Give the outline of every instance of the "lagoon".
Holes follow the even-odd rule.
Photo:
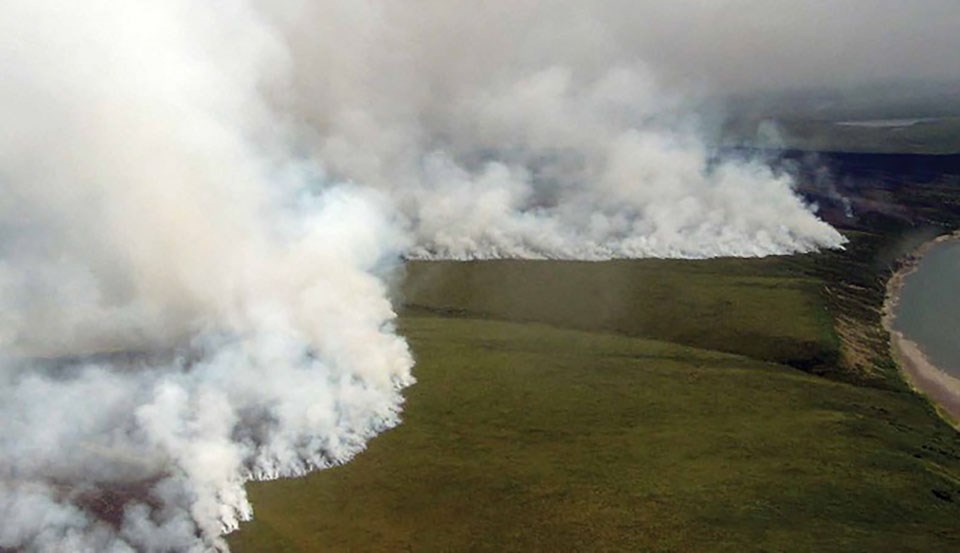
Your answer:
[[[914,342],[923,350],[930,362],[949,375],[960,378],[960,291],[957,286],[960,281],[960,241],[950,240],[936,245],[925,254],[914,271],[905,278],[901,291],[893,326],[908,339]]]

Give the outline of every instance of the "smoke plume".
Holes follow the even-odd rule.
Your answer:
[[[402,389],[413,382],[408,346],[395,332],[385,278],[403,256],[470,258],[510,256],[600,259],[611,257],[761,255],[839,246],[843,239],[793,193],[791,180],[755,162],[717,159],[703,141],[687,95],[659,83],[660,72],[606,31],[617,20],[616,2],[599,11],[564,2],[451,2],[99,0],[10,0],[0,21],[0,353],[0,548],[30,551],[203,551],[226,548],[221,537],[253,514],[242,485],[251,479],[291,476],[350,460],[372,436],[398,423]]]
[[[842,237],[821,221],[791,191],[791,180],[755,162],[714,160],[689,109],[698,99],[684,88],[665,89],[657,81],[655,68],[644,63],[645,48],[624,51],[632,42],[620,28],[624,16],[642,22],[642,10],[615,2],[517,2],[469,3],[422,0],[410,4],[391,2],[354,3],[314,2],[289,12],[275,9],[268,15],[294,56],[293,86],[274,95],[310,131],[309,149],[333,175],[387,192],[415,241],[409,256],[454,258],[529,257],[600,259],[615,257],[699,257],[788,253],[840,245]]]
[[[332,185],[308,159],[289,155],[293,139],[258,90],[270,78],[282,78],[287,54],[254,11],[240,2],[29,2],[6,4],[0,50],[5,76],[0,85],[0,113],[6,129],[0,137],[0,235],[3,356],[0,377],[0,547],[42,551],[201,551],[224,546],[220,536],[252,514],[243,489],[244,480],[294,475],[350,459],[372,435],[398,422],[401,389],[411,382],[408,346],[389,327],[394,315],[381,277],[402,247],[382,197],[372,191]]]

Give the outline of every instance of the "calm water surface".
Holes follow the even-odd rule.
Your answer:
[[[873,128],[898,128],[909,127],[921,123],[926,123],[938,121],[938,118],[904,118],[900,119],[877,119],[867,120],[843,121],[834,123],[839,126]]]
[[[960,377],[960,285],[960,242],[950,241],[936,246],[924,256],[915,272],[906,278],[894,322],[894,327],[920,346],[936,366],[955,376]]]

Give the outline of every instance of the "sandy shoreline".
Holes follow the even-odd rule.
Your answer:
[[[896,310],[905,278],[916,270],[922,257],[935,246],[945,241],[960,240],[960,230],[951,234],[943,235],[922,245],[910,255],[906,263],[888,280],[886,296],[883,308],[882,324],[890,335],[891,355],[900,367],[907,381],[914,389],[928,397],[955,427],[960,423],[960,379],[949,375],[934,365],[916,342],[910,340],[893,328]]]

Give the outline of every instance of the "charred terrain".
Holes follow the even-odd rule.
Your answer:
[[[778,162],[798,174],[802,192],[851,240],[844,251],[761,259],[615,261],[600,263],[530,261],[409,263],[402,291],[402,331],[411,338],[419,383],[408,392],[404,425],[376,439],[353,463],[296,480],[257,484],[249,488],[258,517],[230,538],[235,551],[956,551],[960,544],[960,437],[925,398],[909,389],[891,358],[880,318],[886,280],[914,245],[960,224],[960,157],[785,153]]]

